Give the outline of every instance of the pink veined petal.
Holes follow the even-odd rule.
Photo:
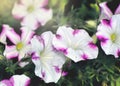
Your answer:
[[[12,15],[15,16],[13,17],[17,19],[21,19],[24,18],[27,14],[27,10],[26,12],[27,7],[22,4],[18,3],[17,1],[14,5],[14,6],[12,10]]]
[[[120,14],[120,3],[119,5],[115,11],[115,14]]]
[[[9,39],[12,43],[17,44],[20,40],[20,36],[13,30],[15,29],[12,29],[8,31],[7,32],[6,34]]]
[[[39,26],[38,20],[37,20],[33,14],[29,14],[31,15],[28,15],[22,20],[21,25],[29,28],[32,30],[36,30]]]
[[[75,62],[80,62],[78,61],[84,60],[80,57],[83,52],[84,51],[78,50],[74,50],[71,48],[68,49],[68,54],[66,56]]]
[[[38,36],[34,36],[31,40],[31,41],[32,52],[37,52],[37,53],[41,52],[44,48],[44,43],[43,39]]]
[[[9,80],[5,79],[5,80],[0,81],[0,86],[13,86],[11,82]]]
[[[23,75],[13,75],[10,79],[11,83],[12,81],[13,86],[29,86],[30,82],[30,78],[28,76],[21,74]]]
[[[6,43],[6,35],[7,31],[12,29],[9,25],[3,24],[2,27],[2,32],[0,34],[0,42],[4,43],[5,45]]]
[[[16,46],[6,46],[4,53],[4,54],[8,60],[9,59],[14,58],[18,56],[18,51],[16,50]]]
[[[21,30],[22,31],[21,38],[22,42],[25,42],[23,43],[28,44],[33,36],[35,32],[34,32],[28,29],[30,28],[26,27],[22,27]]]
[[[88,55],[87,56],[87,59],[93,59],[97,58],[98,54],[98,47],[94,44],[91,42],[90,41],[86,47],[85,49],[84,47],[84,54]]]
[[[110,19],[113,14],[109,8],[107,6],[107,2],[104,2],[99,4],[101,11],[100,20],[105,19]]]
[[[36,10],[36,12],[34,14],[35,18],[36,16],[37,21],[39,21],[39,22],[42,26],[46,24],[51,18],[52,20],[53,12],[52,14],[52,9],[48,9],[43,8]]]
[[[73,38],[73,37],[71,32],[73,32],[72,28],[64,26],[62,26],[58,28],[56,35],[53,39],[52,43],[53,45],[56,49],[61,51],[62,49],[62,51],[65,50],[70,46],[72,41],[71,42],[71,38]]]
[[[114,44],[109,41],[110,42],[106,42],[108,43],[104,46],[101,46],[103,50],[105,53],[105,54],[110,55],[114,55],[115,57],[119,57],[116,55],[117,51],[120,47],[117,46],[119,45]]]
[[[51,57],[44,57],[47,59],[43,60],[39,58],[37,59],[32,59],[32,60],[35,65],[35,72],[36,76],[38,76],[43,79],[46,83],[53,82],[58,83],[56,82],[60,79],[61,73],[61,68],[63,64],[65,60],[63,58],[64,61],[62,61],[62,58],[56,55],[57,56]]]

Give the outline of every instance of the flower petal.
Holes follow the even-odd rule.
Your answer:
[[[10,79],[10,80],[13,84],[13,86],[29,86],[30,82],[30,78],[25,75],[13,75]]]
[[[39,20],[39,22],[42,26],[46,24],[51,18],[52,20],[52,9],[48,9],[40,8],[42,9],[38,9],[34,14],[37,20],[38,22]]]
[[[43,50],[44,46],[44,44],[43,39],[38,36],[34,36],[31,40],[32,51],[35,52],[39,53],[40,52]]]
[[[115,14],[120,14],[120,3],[119,5],[115,11]]]
[[[8,60],[9,59],[14,58],[18,56],[18,51],[16,50],[16,46],[6,46],[4,53],[4,54]]]
[[[8,31],[7,32],[6,34],[9,39],[12,43],[17,44],[20,40],[20,36],[13,30],[15,29],[12,29]]]
[[[61,71],[62,73],[61,68],[65,61],[65,58],[62,58],[61,55],[59,57],[59,53],[56,52],[56,55],[54,52],[51,56],[45,57],[46,58],[42,57],[37,59],[32,59],[32,60],[35,65],[35,74],[43,79],[46,83],[53,82],[58,83],[56,82],[60,79],[61,75]],[[42,58],[45,58],[43,59],[41,59]]]
[[[12,10],[12,15],[15,16],[13,17],[17,19],[21,19],[24,18],[27,14],[27,10],[26,12],[27,7],[22,4],[18,3],[17,1],[14,5],[14,6]]]
[[[100,18],[100,20],[105,19],[110,19],[113,14],[109,8],[108,9],[107,2],[103,2],[99,4],[101,12],[99,20]]]
[[[20,28],[22,32],[21,37],[22,41],[26,44],[28,44],[29,43],[31,39],[34,34],[34,32],[28,29],[30,28],[27,27],[24,27]]]
[[[58,50],[62,50],[60,49],[64,50],[68,48],[66,47],[69,47],[71,44],[71,38],[73,38],[71,32],[73,32],[72,28],[64,26],[60,27],[59,27],[57,31],[56,35],[53,39],[53,46]]]
[[[8,80],[4,80],[0,81],[0,86],[13,86],[11,82]]]
[[[32,30],[34,30],[38,28],[39,24],[37,20],[34,15],[30,14],[31,15],[28,15],[22,20],[21,25],[27,27]]]

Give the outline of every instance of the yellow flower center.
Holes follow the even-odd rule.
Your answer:
[[[115,43],[116,37],[117,37],[115,33],[112,33],[110,37],[113,43],[114,41]]]
[[[35,8],[33,7],[35,6],[31,5],[27,8],[27,10],[29,13],[33,12]]]
[[[16,45],[16,48],[18,51],[22,49],[24,45],[22,44],[24,43],[20,42]]]

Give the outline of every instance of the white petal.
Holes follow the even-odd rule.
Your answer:
[[[34,33],[33,31],[29,30],[29,28],[27,27],[22,27],[21,30],[22,31],[21,38],[22,42],[25,42],[23,43],[28,44],[30,41]]]
[[[66,49],[67,47],[71,46],[72,41],[70,40],[73,38],[71,32],[73,31],[72,28],[64,26],[60,27],[59,27],[56,34],[56,37],[53,38],[53,43],[54,47],[58,50],[62,49]]]
[[[39,20],[39,22],[42,26],[46,24],[51,18],[52,20],[52,9],[46,9],[42,8],[37,10],[36,11],[34,14],[37,20],[38,22]]]
[[[15,29],[12,29],[8,31],[7,32],[6,34],[9,39],[12,43],[17,44],[20,40],[20,36],[13,30]]]
[[[28,15],[22,20],[21,25],[29,28],[32,30],[34,30],[38,28],[39,24],[37,20],[34,15],[30,14],[31,15]]]
[[[25,75],[13,75],[10,79],[10,80],[13,84],[13,86],[29,86],[30,80],[30,78]]]
[[[84,50],[84,55],[88,56],[84,58],[89,59],[93,59],[97,58],[98,54],[98,49],[96,45],[92,42],[89,42],[87,46],[85,47],[87,48],[84,48],[83,52]]]
[[[40,52],[43,50],[44,46],[44,44],[43,39],[42,39],[38,36],[34,36],[31,40],[32,51],[35,52],[39,53]]]
[[[120,29],[120,21],[119,23],[120,19],[120,14],[115,14],[117,15],[113,15],[111,19],[111,23],[112,29],[115,29],[113,30],[119,33],[120,31],[119,27]]]
[[[14,5],[14,6],[12,10],[12,15],[15,16],[13,17],[17,19],[21,19],[24,18],[27,14],[27,10],[26,12],[27,7],[22,4],[18,3],[17,1]]]
[[[61,71],[62,66],[64,63],[65,62],[65,58],[63,58],[64,56],[59,55],[59,53],[55,52],[51,54],[51,56],[46,56],[46,57],[40,57],[40,59],[38,58],[38,59],[32,59],[33,63],[35,64],[35,74],[44,80],[46,83],[53,82],[57,83],[58,80],[60,79],[61,76],[61,73],[62,71]],[[49,53],[51,52],[48,53],[50,55]]]
[[[18,56],[18,51],[16,50],[16,46],[6,46],[4,53],[4,54],[8,60],[9,59],[14,58]]]
[[[108,9],[107,2],[104,2],[99,4],[101,10],[100,19],[99,17],[100,20],[105,19],[110,19],[113,14],[109,8]]]

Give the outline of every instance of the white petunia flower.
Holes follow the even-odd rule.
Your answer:
[[[75,30],[70,27],[62,26],[58,28],[56,35],[53,39],[53,43],[52,41],[54,47],[59,51],[63,52],[65,56],[66,56],[75,62],[77,62],[83,60],[92,59],[96,58],[98,54],[98,50],[97,46],[93,43],[93,40],[85,30],[81,29],[82,30],[76,29]]]
[[[30,78],[25,75],[21,74],[23,75],[13,75],[8,81],[7,79],[0,81],[0,86],[29,86],[30,82]]]
[[[100,20],[105,19],[109,19],[113,16],[112,15],[116,14],[120,14],[120,4],[119,4],[114,13],[113,13],[107,5],[107,2],[103,2],[99,4],[101,13],[100,16],[99,20],[100,18]]]
[[[62,74],[62,69],[61,71],[62,66],[65,62],[65,60],[66,60],[64,56],[55,50],[52,45],[52,40],[54,36],[52,33],[53,32],[51,32],[47,31],[49,32],[45,32],[40,36],[34,36],[31,41],[32,49],[33,51],[32,56],[32,60],[35,65],[35,72],[36,76],[37,76],[43,79],[46,83],[53,82],[57,83],[57,82],[60,78]]]
[[[17,19],[22,20],[21,23],[22,26],[26,26],[33,30],[37,29],[40,25],[45,25],[47,21],[49,21],[52,17],[52,11],[51,9],[47,9],[44,7],[48,4],[48,0],[18,0],[20,1],[16,2],[13,8],[12,12],[13,16]]]
[[[120,19],[120,15],[113,15],[111,19],[109,20],[105,20],[105,19],[101,21],[101,22],[98,26],[98,30],[96,34],[98,39],[101,41],[101,46],[104,51],[107,55],[114,55],[115,57],[119,57],[120,55],[120,22],[119,24]]]
[[[16,57],[18,57],[19,62],[22,58],[24,58],[26,54],[30,51],[30,40],[32,37],[34,33],[34,32],[31,31],[26,28],[28,27],[22,27],[21,29],[22,33],[20,37],[18,34],[13,30],[15,29],[12,29],[8,31],[7,31],[6,35],[8,38],[13,44],[14,45],[6,45],[5,52],[4,50],[4,55],[9,59]]]

